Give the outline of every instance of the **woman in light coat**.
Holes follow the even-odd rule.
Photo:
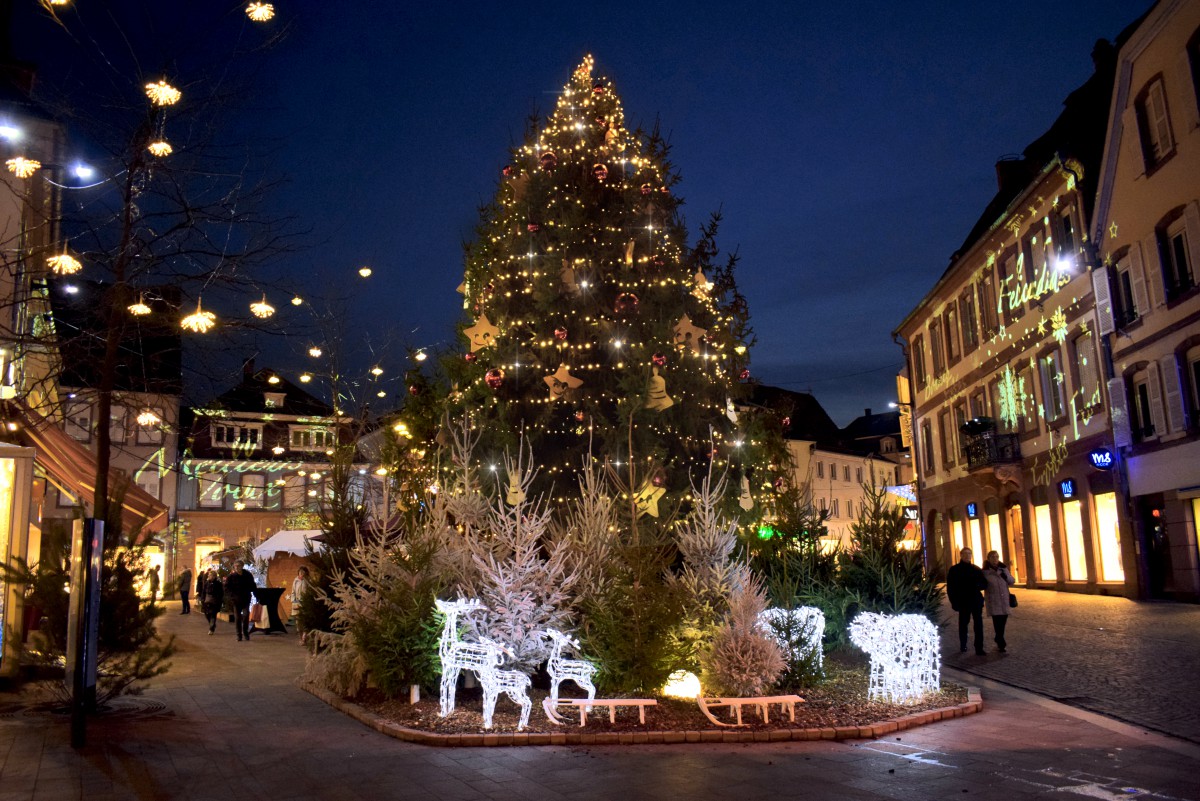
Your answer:
[[[1005,629],[1010,612],[1009,587],[1017,583],[1008,568],[1001,562],[997,551],[992,550],[987,555],[983,570],[986,582],[984,606],[987,614],[993,622],[996,643],[1000,652],[1006,652]]]

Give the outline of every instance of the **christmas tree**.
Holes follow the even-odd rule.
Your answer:
[[[463,293],[466,316],[461,328],[464,351],[449,361],[451,416],[468,413],[483,434],[475,455],[497,466],[523,435],[539,469],[534,491],[563,500],[577,490],[577,474],[587,454],[614,467],[638,514],[660,515],[659,507],[706,475],[710,467],[728,468],[741,490],[741,508],[753,508],[751,497],[771,485],[765,459],[756,458],[762,437],[745,414],[740,422],[734,406],[744,393],[751,340],[747,308],[733,278],[736,256],[717,266],[716,214],[689,247],[680,198],[671,191],[680,179],[667,159],[668,146],[657,131],[630,130],[611,81],[594,77],[591,55],[576,68],[548,120],[532,120],[524,143],[512,151],[493,202],[484,209],[475,240],[467,248]]]

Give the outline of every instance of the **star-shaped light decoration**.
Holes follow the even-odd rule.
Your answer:
[[[679,347],[689,347],[696,353],[701,353],[701,339],[708,331],[693,324],[686,312],[673,328],[675,345]]]
[[[250,20],[257,22],[267,22],[274,18],[275,12],[273,4],[261,2],[252,2],[246,7],[245,11]]]
[[[1046,321],[1044,317],[1039,318],[1036,329],[1039,336],[1045,336],[1046,332]]]
[[[216,316],[211,312],[203,310],[200,299],[198,299],[196,312],[181,319],[181,327],[189,331],[202,334],[207,332],[216,325]]]
[[[28,178],[34,174],[42,166],[40,162],[36,160],[26,158],[21,156],[17,156],[6,161],[6,165],[9,171],[19,178],[23,179]]]
[[[266,319],[271,317],[275,312],[274,307],[269,304],[264,294],[261,300],[250,305],[250,309],[253,315],[261,319]]]
[[[649,515],[657,519],[659,515],[658,501],[665,495],[666,489],[660,486],[655,486],[651,479],[647,479],[634,497],[635,506],[639,517]]]
[[[1110,225],[1108,229],[1110,238],[1112,239],[1116,239],[1118,235],[1119,230],[1118,225],[1114,220]]]
[[[172,146],[164,140],[159,140],[150,143],[146,148],[153,156],[161,158],[170,155],[173,151]]]
[[[62,275],[69,275],[77,273],[82,270],[82,264],[76,258],[64,251],[62,254],[58,254],[47,258],[47,264],[55,274]]]
[[[692,295],[702,300],[707,299],[714,285],[706,277],[702,270],[698,270],[693,279],[694,286]]]
[[[551,400],[562,400],[568,392],[582,386],[584,382],[580,379],[570,374],[568,365],[560,365],[555,373],[543,377],[549,389]]]
[[[474,352],[492,345],[498,335],[499,331],[497,327],[493,325],[485,314],[481,316],[474,326],[464,329],[464,333],[468,336],[471,344],[470,351]]]
[[[150,314],[152,310],[144,301],[144,296],[139,296],[139,300],[126,308],[133,316],[144,316]]]
[[[1066,318],[1063,310],[1060,306],[1053,314],[1051,318],[1051,325],[1054,338],[1061,344],[1065,343],[1068,327]]]
[[[148,97],[154,105],[163,106],[174,105],[181,99],[181,92],[163,79],[157,82],[146,84],[145,90]]]

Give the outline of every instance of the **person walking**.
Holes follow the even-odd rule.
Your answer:
[[[209,626],[209,634],[214,635],[217,619],[222,610],[224,598],[224,591],[222,583],[215,569],[209,569],[202,578],[203,584],[201,607]]]
[[[1006,652],[1005,628],[1011,611],[1009,586],[1016,584],[1016,580],[1008,569],[1001,561],[997,551],[993,550],[988,552],[985,564],[982,570],[986,582],[985,595],[985,607],[988,616],[992,619],[996,644],[1000,652]]]
[[[160,570],[158,565],[154,565],[148,573],[148,577],[150,596],[150,601],[151,605],[155,604],[157,600],[157,596],[160,588]]]
[[[306,643],[306,632],[304,632],[300,622],[300,605],[308,587],[309,579],[309,570],[307,566],[301,565],[298,569],[297,575],[293,581],[291,592],[289,598],[291,605],[291,614],[296,622],[297,632],[301,634],[300,641],[301,646]]]
[[[984,636],[982,618],[982,612],[984,601],[982,593],[987,584],[983,571],[972,563],[973,552],[969,547],[960,550],[960,561],[947,572],[946,593],[953,610],[958,613],[960,651],[965,653],[967,649],[968,635],[968,624],[973,621],[975,651],[977,655],[984,655]]]
[[[182,604],[181,616],[190,614],[190,603],[189,598],[191,590],[193,575],[191,569],[186,567],[177,579],[177,586]]]
[[[251,597],[256,587],[253,576],[245,569],[243,560],[236,560],[233,571],[227,576],[225,589],[231,600],[235,613],[235,625],[238,641],[249,640],[249,624]]]

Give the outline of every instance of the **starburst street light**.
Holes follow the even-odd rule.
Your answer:
[[[55,255],[47,258],[47,264],[55,274],[62,275],[69,275],[77,273],[82,269],[82,265],[79,260],[64,251],[62,254]]]
[[[268,303],[264,294],[261,301],[250,304],[250,311],[257,317],[261,319],[266,319],[271,317],[275,311],[274,307]]]
[[[172,146],[164,140],[158,140],[148,144],[147,149],[153,156],[161,158],[170,155],[173,151]]]
[[[27,159],[21,156],[17,156],[6,161],[6,165],[10,172],[20,179],[30,178],[42,165],[39,161],[31,159]]]
[[[202,309],[200,300],[198,298],[196,311],[181,320],[181,326],[186,330],[196,333],[205,333],[215,326],[216,322],[216,318],[214,313]]]
[[[275,15],[274,4],[262,2],[252,2],[246,7],[245,11],[250,20],[257,22],[263,22],[270,21]]]
[[[142,316],[150,314],[152,310],[144,301],[144,296],[139,296],[138,301],[127,307],[128,311],[135,316]]]
[[[316,346],[314,346],[309,348],[308,353],[311,357],[315,358],[319,358],[323,353],[322,349]]]
[[[159,106],[173,105],[179,101],[181,97],[181,92],[177,89],[169,84],[164,79],[157,82],[146,84],[145,89],[147,95],[153,104]]]

